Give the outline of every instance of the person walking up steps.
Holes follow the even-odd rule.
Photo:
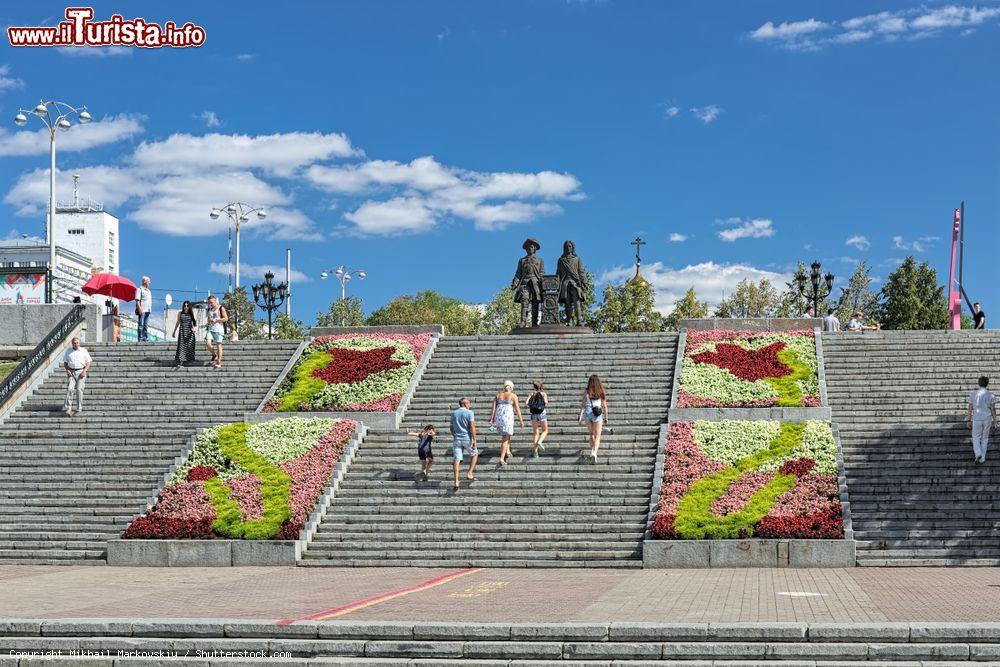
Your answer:
[[[479,457],[474,412],[470,409],[471,400],[464,396],[459,402],[459,407],[451,414],[450,430],[453,437],[453,451],[454,489],[459,491],[459,468],[467,453],[471,458],[467,477],[468,481],[473,482],[477,481],[474,475],[474,471]]]
[[[211,354],[211,362],[217,370],[222,368],[223,341],[225,330],[225,324],[228,320],[228,315],[225,307],[221,306],[215,296],[210,296],[208,300],[209,304],[208,313],[208,326],[206,340],[206,344]]]
[[[533,449],[532,454],[533,458],[539,458],[539,450],[544,451],[543,443],[548,433],[548,418],[547,414],[548,396],[544,389],[544,385],[541,380],[534,380],[533,385],[534,391],[528,399],[527,406],[529,411],[533,434]]]
[[[175,367],[180,368],[183,364],[194,362],[196,345],[195,338],[195,319],[190,300],[185,300],[176,320],[173,334],[177,339],[177,345],[175,355]],[[178,337],[178,328],[181,332]]]
[[[64,403],[63,412],[70,416],[74,414],[74,401],[76,413],[82,412],[82,405],[86,379],[92,364],[92,359],[88,351],[81,346],[81,342],[79,338],[74,337],[71,342],[71,346],[64,354],[63,363],[68,379],[67,389]]]
[[[429,477],[429,472],[433,464],[433,460],[432,443],[436,432],[433,425],[427,424],[420,432],[407,431],[407,435],[418,437],[418,454],[421,464],[421,474],[424,481],[428,481]]]
[[[510,445],[511,438],[514,432],[514,420],[515,412],[522,428],[524,424],[518,397],[513,390],[513,382],[509,380],[504,382],[502,391],[495,396],[491,414],[490,423],[495,425],[501,436],[501,444],[499,460],[500,467],[507,466],[507,459],[511,458]]]
[[[978,382],[978,388],[971,393],[968,401],[967,422],[971,422],[973,448],[976,463],[980,464],[984,463],[991,429],[996,419],[996,400],[994,394],[988,390],[989,380],[986,376],[981,376]]]
[[[588,427],[590,454],[593,463],[597,463],[597,456],[601,441],[602,429],[609,419],[607,394],[603,385],[597,374],[589,376],[586,389],[581,400],[581,406],[579,420],[581,424],[586,423]]]

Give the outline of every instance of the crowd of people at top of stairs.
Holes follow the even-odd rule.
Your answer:
[[[855,310],[846,330],[860,333],[867,330],[878,331],[882,329],[879,323],[873,321],[866,324],[861,310]],[[842,325],[833,308],[829,308],[823,319],[822,331],[827,332],[840,332]],[[986,314],[981,308],[980,303],[976,302],[973,306],[973,328],[978,330],[985,329]],[[814,317],[813,312],[810,307],[804,314],[808,317]]]
[[[470,464],[465,478],[470,482],[476,482],[475,471],[480,454],[475,416],[468,396],[458,401],[458,406],[451,414],[449,428],[452,438],[454,490],[460,490],[460,466],[468,456]],[[494,397],[489,422],[489,431],[500,435],[501,441],[498,468],[506,467],[511,456],[511,441],[515,427],[515,417],[521,427],[525,425],[519,396],[514,392],[514,383],[508,380]],[[591,462],[596,463],[602,435],[608,423],[608,398],[606,390],[598,375],[591,375],[581,398],[578,422],[587,426]],[[526,401],[533,433],[532,458],[539,458],[539,450],[544,451],[544,441],[548,434],[548,414],[549,396],[541,380],[534,380],[533,391]],[[434,462],[432,445],[437,429],[430,423],[418,431],[407,431],[408,435],[416,437],[421,477],[426,482]]]

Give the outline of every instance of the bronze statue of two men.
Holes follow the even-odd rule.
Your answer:
[[[521,328],[537,326],[540,305],[543,299],[542,280],[545,274],[544,261],[536,255],[541,246],[537,240],[530,238],[521,245],[527,254],[519,260],[512,284],[515,302],[521,303]],[[583,308],[582,304],[587,284],[587,278],[584,266],[581,260],[575,253],[575,244],[568,239],[563,245],[563,254],[558,261],[557,274],[559,284],[558,293],[558,303],[564,306],[565,323],[570,326],[583,326]]]

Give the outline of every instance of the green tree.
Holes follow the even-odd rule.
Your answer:
[[[289,340],[295,340],[304,339],[307,335],[305,327],[302,321],[290,317],[282,313],[278,313],[274,325],[274,337],[278,339]]]
[[[442,324],[449,335],[474,335],[479,330],[482,314],[478,307],[463,302],[455,298],[442,295],[434,291],[419,292],[414,296],[401,296],[395,298],[381,308],[373,312],[366,323],[373,326],[427,324]]]
[[[881,292],[882,301],[879,310],[880,324],[887,329],[946,329],[950,323],[944,286],[938,284],[936,272],[926,261],[918,266],[913,256],[908,256],[894,272],[890,273]]]
[[[664,316],[654,309],[655,295],[653,288],[644,280],[631,280],[621,286],[607,285],[604,290],[602,302],[594,314],[593,329],[603,333],[650,332],[666,330],[666,323]]]
[[[317,326],[323,327],[342,326],[362,326],[365,322],[361,298],[354,296],[348,296],[343,300],[338,299],[331,302],[326,312],[317,313],[316,320]]]
[[[812,305],[811,299],[807,298],[811,291],[810,277],[805,264],[800,261],[797,265],[791,281],[786,283],[786,287],[774,312],[775,317],[802,317],[807,309]],[[819,306],[815,316],[822,317],[832,304],[828,297],[820,300]],[[800,295],[798,285],[800,276],[806,285],[807,294]]]
[[[248,298],[245,285],[234,289],[232,293],[226,292],[221,303],[227,311],[229,329],[235,327],[240,340],[258,340],[266,338],[267,332],[267,325],[256,320],[256,305]]]
[[[708,302],[699,302],[694,289],[692,286],[687,292],[684,297],[676,302],[673,310],[667,317],[665,321],[666,328],[670,330],[678,330],[680,327],[681,320],[686,319],[707,317],[709,313],[709,307]]]
[[[514,291],[509,287],[505,287],[495,294],[484,308],[480,326],[480,333],[486,335],[504,335],[509,334],[511,330],[519,325],[520,319],[520,305],[514,301]]]
[[[843,326],[847,324],[855,312],[859,310],[867,317],[876,317],[878,309],[878,293],[871,290],[872,279],[870,275],[871,267],[864,261],[860,261],[849,281],[846,288],[842,288],[842,292],[836,306],[836,314]]]
[[[773,315],[779,301],[777,291],[767,278],[763,278],[756,283],[748,279],[741,280],[733,293],[728,299],[724,299],[716,309],[715,317],[752,318],[768,317]]]

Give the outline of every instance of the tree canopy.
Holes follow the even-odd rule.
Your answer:
[[[603,299],[594,314],[592,327],[597,331],[604,333],[642,332],[664,331],[666,327],[666,321],[663,315],[655,310],[655,291],[646,281],[632,280],[621,286],[606,285],[603,294]]]
[[[331,302],[326,312],[317,313],[316,322],[319,327],[345,326],[362,326],[365,322],[361,298],[354,296],[347,296],[343,301],[336,299]]]
[[[693,287],[686,292],[685,296],[676,302],[674,308],[666,318],[665,323],[666,328],[670,330],[679,330],[682,319],[703,318],[709,316],[709,306],[708,302],[699,302]]]
[[[773,316],[779,301],[777,291],[767,278],[762,278],[757,284],[749,279],[740,280],[732,294],[718,305],[715,312],[715,317],[750,318],[757,318]]]
[[[878,314],[882,327],[888,329],[944,329],[948,327],[949,317],[944,287],[938,283],[936,272],[926,261],[919,265],[912,256],[907,256],[896,270],[890,273],[881,292],[882,299]]]
[[[429,290],[420,292],[413,296],[399,296],[372,313],[367,322],[371,326],[431,324],[442,324],[447,335],[473,335],[479,332],[482,314],[479,308],[461,301],[455,298],[442,295],[434,291]]]

